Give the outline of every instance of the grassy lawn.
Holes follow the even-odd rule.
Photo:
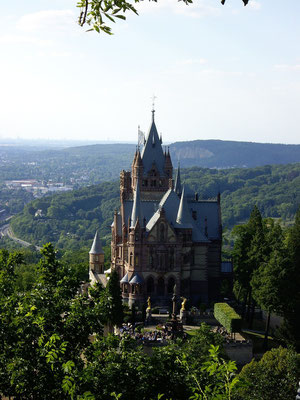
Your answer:
[[[263,347],[264,335],[259,333],[251,332],[246,329],[243,329],[242,333],[245,338],[252,341],[253,345],[253,353],[255,354],[264,352]],[[272,337],[268,335],[268,350],[272,349],[270,348],[275,348],[279,346],[278,342]]]

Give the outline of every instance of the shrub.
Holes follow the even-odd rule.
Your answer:
[[[235,312],[235,310],[226,303],[215,303],[214,308],[214,315],[218,322],[230,333],[235,332],[239,332],[241,329],[242,320],[240,316]]]

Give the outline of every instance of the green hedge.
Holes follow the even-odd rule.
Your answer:
[[[214,315],[217,321],[230,333],[236,332],[240,332],[241,330],[242,320],[240,316],[226,303],[215,303],[214,308]]]

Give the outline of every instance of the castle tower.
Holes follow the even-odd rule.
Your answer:
[[[120,175],[120,211],[115,211],[112,225],[111,256],[111,269],[116,270],[119,275],[123,301],[129,304],[143,304],[149,296],[153,304],[166,306],[172,296],[174,285],[178,294],[187,298],[193,304],[218,300],[220,296],[222,227],[221,222],[220,200],[201,200],[187,185],[183,186],[180,177],[180,168],[178,164],[175,186],[173,179],[173,168],[169,148],[162,149],[162,139],[158,134],[155,122],[153,108],[151,125],[143,148],[137,147],[131,167],[131,171],[122,171]],[[101,247],[97,249],[99,239],[96,235],[90,254],[90,277],[92,273],[101,281],[105,275],[101,275],[103,268],[104,256],[100,259],[102,252]]]
[[[102,248],[100,238],[97,230],[96,232],[91,249],[89,253],[89,270],[90,280],[93,281],[94,276],[97,274],[103,274],[104,272],[104,252]]]

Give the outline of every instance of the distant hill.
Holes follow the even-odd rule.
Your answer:
[[[15,179],[26,179],[51,180],[79,187],[117,179],[122,169],[130,169],[136,147],[132,144],[97,144],[61,149],[42,149],[29,147],[5,146],[0,146],[0,181]],[[253,167],[274,164],[283,164],[300,162],[300,145],[267,144],[216,140],[198,140],[173,143],[169,146],[174,168],[178,167],[176,162],[180,161],[182,167],[230,168],[239,167]]]
[[[212,168],[253,167],[274,164],[284,164],[300,162],[300,145],[287,145],[281,144],[259,143],[230,141],[212,140],[197,140],[193,141],[176,142],[170,145],[170,151],[173,162],[179,161],[183,167],[187,167],[198,166]]]
[[[236,224],[246,221],[249,217],[254,205],[258,206],[263,216],[268,217],[280,218],[287,223],[293,220],[300,203],[300,163],[296,164],[278,165],[250,168],[240,168],[220,170],[195,167],[182,170],[182,180],[198,193],[200,199],[208,199],[216,196],[221,191],[222,218],[224,228],[231,228]],[[22,213],[14,217],[11,223],[13,230],[17,236],[32,243],[42,244],[52,240],[60,249],[76,249],[90,245],[96,229],[100,229],[101,238],[109,240],[111,223],[113,219],[113,211],[119,207],[119,181],[114,181],[59,194],[44,197],[36,200],[26,205]]]

